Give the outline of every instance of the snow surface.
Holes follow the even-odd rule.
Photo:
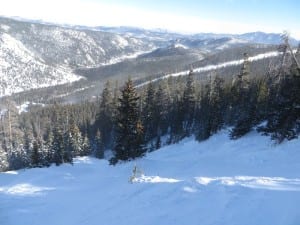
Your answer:
[[[178,43],[177,42],[174,46],[176,48],[180,48],[187,49],[189,48],[185,45]]]
[[[24,112],[28,112],[28,110],[29,106],[34,105],[39,105],[43,107],[45,106],[45,104],[32,102],[26,101],[20,105],[16,106],[17,110],[18,108],[18,113],[20,114]]]
[[[177,144],[164,147],[157,151],[150,153],[145,158],[109,167],[107,160],[99,160],[88,157],[77,158],[73,166],[68,164],[57,167],[30,169],[0,173],[0,225],[92,225],[128,225],[132,224],[147,225],[184,225],[295,225],[300,224],[300,140],[295,140],[276,146],[270,141],[269,137],[261,136],[254,132],[238,140],[229,140],[227,131],[223,131],[200,144],[192,138],[186,139]],[[129,182],[134,166],[138,167],[144,173]]]

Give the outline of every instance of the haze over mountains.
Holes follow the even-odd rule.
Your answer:
[[[193,65],[199,65],[204,66],[212,63],[213,58],[213,64],[242,59],[242,52],[250,52],[252,56],[274,50],[276,45],[281,42],[280,34],[269,34],[261,32],[248,33],[240,35],[224,34],[208,34],[208,33],[188,35],[173,33],[162,30],[147,30],[139,28],[125,27],[100,27],[64,26],[26,21],[18,21],[13,19],[0,17],[0,96],[10,95],[28,90],[55,86],[64,84],[68,84],[68,92],[74,92],[93,86],[96,91],[108,79],[114,80],[125,79],[130,75],[135,80],[145,80],[171,73],[179,72],[188,69]],[[61,89],[57,88],[60,95],[65,94],[65,87]],[[219,62],[214,55],[223,55]],[[97,94],[89,88],[91,93],[87,96]],[[297,40],[291,39],[292,44],[296,44]],[[74,86],[69,84],[78,81]]]

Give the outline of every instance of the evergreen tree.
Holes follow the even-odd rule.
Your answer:
[[[55,127],[53,131],[53,137],[52,148],[54,153],[53,158],[54,161],[57,166],[65,162],[64,160],[65,152],[64,154],[65,148],[64,139],[64,135],[60,127]]]
[[[45,150],[46,154],[45,163],[46,166],[50,166],[50,164],[55,162],[54,159],[55,152],[54,151],[53,144],[54,140],[54,136],[51,128],[49,129],[48,130],[45,142]]]
[[[83,140],[82,149],[83,150],[81,154],[81,156],[85,156],[91,154],[91,148],[89,139],[87,135],[86,134]]]
[[[183,139],[187,134],[188,133],[184,132],[184,118],[185,114],[184,113],[184,109],[183,102],[180,95],[177,95],[173,101],[172,104],[172,108],[171,124],[170,126],[171,130],[169,143],[176,143]]]
[[[40,167],[41,163],[40,151],[40,147],[38,141],[36,140],[34,140],[33,143],[31,157],[31,166],[34,167]]]
[[[105,87],[102,92],[101,101],[98,114],[97,113],[95,124],[96,127],[95,131],[99,129],[102,136],[101,138],[105,148],[110,148],[112,147],[113,139],[112,135],[113,131],[113,126],[114,106],[113,98],[110,81],[109,83],[109,80],[105,85]]]
[[[161,136],[166,135],[169,127],[171,110],[170,109],[171,105],[170,92],[168,84],[165,80],[164,80],[159,83],[158,88],[158,89],[155,94],[154,101],[155,99],[155,109],[154,118],[155,122],[153,123],[157,124],[156,129],[156,146],[155,144],[156,149],[160,148],[161,144]]]
[[[235,81],[233,84],[232,92],[233,98],[233,104],[232,108],[234,109],[233,113],[234,117],[234,127],[230,134],[231,139],[236,139],[244,135],[250,131],[253,126],[255,122],[255,113],[256,99],[257,101],[256,95],[257,91],[254,86],[250,84],[250,80],[249,75],[250,77],[249,60],[248,55],[246,52],[244,55],[244,62],[242,66],[241,71],[237,76]]]
[[[199,141],[205,140],[209,138],[211,134],[211,126],[210,111],[210,95],[209,97],[210,91],[210,86],[211,85],[207,84],[201,86],[200,95],[199,97],[200,101],[197,107],[196,112],[196,130],[195,128],[196,139]]]
[[[7,155],[3,148],[2,148],[0,144],[0,172],[7,170],[9,165],[8,164]]]
[[[104,156],[104,146],[101,138],[101,134],[99,130],[97,130],[96,135],[94,141],[94,154],[96,158],[102,159]]]
[[[196,101],[194,79],[193,71],[191,70],[188,75],[187,78],[186,85],[183,94],[182,104],[183,116],[183,125],[184,135],[186,136],[190,136],[193,131],[194,122],[195,114],[195,105]]]
[[[150,82],[147,87],[146,95],[145,100],[145,106],[143,109],[143,121],[145,133],[145,142],[147,143],[153,139],[157,134],[157,126],[158,126],[157,122],[158,118],[156,118],[156,111],[157,111],[155,103],[155,91],[152,82]]]
[[[209,115],[210,131],[209,130],[210,135],[211,135],[215,133],[221,129],[224,124],[224,115],[223,117],[225,107],[224,100],[225,99],[224,92],[224,86],[223,88],[224,83],[224,79],[215,74],[214,74],[210,85],[211,85],[209,97],[209,111],[210,111]]]
[[[68,146],[66,146],[66,149],[68,149],[71,158],[72,157],[82,155],[83,150],[82,148],[83,142],[83,138],[78,126],[74,123],[73,119],[71,119],[70,122],[69,129],[67,133],[68,137],[67,135],[66,141],[68,144]]]
[[[114,148],[115,156],[111,161],[112,164],[116,163],[119,160],[129,160],[143,155],[145,151],[143,144],[145,143],[142,137],[142,124],[141,124],[138,116],[139,114],[138,102],[139,98],[133,85],[133,83],[130,78],[126,83],[121,92],[121,96],[119,99],[119,105],[117,109],[116,124],[117,131],[116,140],[116,144]]]
[[[267,119],[267,114],[270,106],[269,105],[269,94],[268,81],[268,77],[264,77],[258,84],[257,103],[257,119],[258,121],[262,121]]]
[[[297,137],[300,132],[300,77],[298,71],[300,69],[298,64],[289,45],[287,36],[284,36],[284,43],[280,46],[283,52],[283,55],[279,64],[281,66],[274,69],[270,74],[274,74],[271,78],[271,84],[269,88],[270,95],[269,98],[269,102],[270,108],[267,121],[267,125],[263,128],[261,130],[268,134],[271,134],[272,139],[273,139],[278,143],[280,143],[286,139],[289,140]]]

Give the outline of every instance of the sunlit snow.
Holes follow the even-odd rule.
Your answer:
[[[157,151],[149,153],[143,158],[114,166],[110,166],[107,160],[99,160],[89,157],[76,158],[73,165],[65,164],[58,167],[53,165],[48,168],[38,168],[0,173],[0,200],[1,204],[0,219],[1,224],[10,225],[80,225],[84,224],[91,225],[126,225],[130,224],[149,225],[163,225],[167,224],[178,225],[186,224],[193,225],[254,225],[285,225],[300,224],[299,210],[300,204],[300,140],[296,139],[279,145],[274,145],[270,138],[253,132],[240,139],[232,141],[228,137],[228,131],[224,130],[213,136],[209,140],[199,143],[192,138],[188,138],[176,144],[164,147]],[[131,179],[134,168],[138,168],[142,172]]]

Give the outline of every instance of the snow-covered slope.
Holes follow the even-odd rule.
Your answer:
[[[126,58],[135,57],[139,54],[152,50],[155,47],[149,42],[131,37],[124,37],[121,35],[89,30],[78,30],[70,28],[14,20],[0,17],[0,97],[4,95],[8,95],[26,90],[51,86],[72,82],[82,78],[72,72],[74,68],[85,67],[90,67],[114,63],[122,60]]]
[[[72,73],[72,70],[66,67],[62,66],[56,66],[56,67],[48,65],[44,62],[44,60],[36,56],[31,52],[19,41],[8,34],[0,34],[0,97],[5,95],[9,95],[13,93],[17,93],[26,90],[51,86],[62,84],[75,81],[81,79],[81,77]]]
[[[144,158],[115,166],[109,166],[107,161],[85,157],[76,159],[75,164],[56,167],[15,171],[0,174],[0,224],[11,225],[84,225],[96,225],[101,224],[110,225],[126,225],[130,224],[149,225],[164,225],[168,224],[177,225],[187,224],[192,225],[200,224],[205,225],[268,225],[293,225],[300,224],[299,210],[300,206],[300,140],[294,140],[275,147],[268,137],[260,136],[254,132],[236,141],[228,140],[228,132],[224,131],[199,144],[192,139],[186,139],[178,144],[165,147],[149,154]],[[144,175],[138,177],[130,184],[129,179],[135,165],[143,171]]]

